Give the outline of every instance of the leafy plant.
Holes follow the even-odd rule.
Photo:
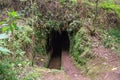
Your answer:
[[[82,28],[79,29],[79,30],[73,38],[72,37],[71,44],[71,49],[70,50],[72,51],[70,51],[73,57],[77,63],[81,65],[85,65],[87,61],[87,59],[86,55],[88,55],[90,48],[90,40],[89,40],[87,35],[86,34],[84,29]]]
[[[105,2],[103,3],[102,4],[101,2],[100,7],[107,10],[114,10],[117,14],[120,19],[120,6],[113,3]]]
[[[8,35],[4,33],[5,34],[0,34],[0,39],[6,39],[10,37]]]
[[[17,80],[16,73],[14,70],[13,65],[8,62],[5,61],[3,62],[0,61],[0,79],[3,80]]]
[[[119,32],[120,34],[120,29],[118,28],[113,28],[107,31],[109,32],[107,33],[111,34],[109,35],[115,38],[116,43],[119,43],[120,45],[120,36]]]
[[[20,17],[18,13],[14,11],[10,12],[8,12],[8,18],[6,18],[6,20],[1,24],[3,25],[2,30],[4,32],[12,32],[12,34],[14,30],[17,29],[17,24],[16,26],[17,19],[21,18]]]
[[[119,53],[120,52],[119,43],[120,45],[119,33],[118,35],[119,31],[120,30],[112,28],[108,30],[101,30],[102,42],[106,48],[112,48],[110,49],[114,50]]]
[[[24,59],[25,58],[25,54],[28,48],[27,46],[30,46],[32,44],[31,41],[31,37],[33,34],[33,30],[30,26],[26,25],[23,22],[22,24],[24,25],[19,25],[19,26],[17,25],[18,21],[19,18],[20,20],[20,15],[15,11],[10,11],[12,12],[8,12],[8,18],[7,18],[3,21],[1,22],[2,28],[0,28],[1,29],[0,40],[0,55],[1,59],[0,64],[0,79],[5,80],[16,80],[18,71],[20,69],[24,66],[27,65],[29,65],[30,61],[29,63],[28,60]],[[19,69],[16,69],[17,68]]]
[[[7,53],[11,53],[10,50],[7,49],[3,47],[0,47],[0,52],[5,55],[10,55]],[[0,34],[0,40],[3,39],[9,38],[10,37],[6,34]]]

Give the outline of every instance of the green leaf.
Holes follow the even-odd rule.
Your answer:
[[[0,25],[4,24],[6,22],[4,21],[0,21]]]
[[[77,0],[71,0],[73,4],[77,3]]]
[[[13,25],[12,25],[10,25],[10,31],[12,31],[13,33],[14,27]]]
[[[13,12],[8,12],[8,16],[11,17],[17,17],[18,15],[19,14],[15,11],[11,11]]]
[[[12,25],[16,30],[17,26],[14,22]]]
[[[2,54],[9,55],[8,53],[11,53],[10,50],[7,49],[3,47],[0,47],[0,52],[2,52]]]
[[[9,29],[9,27],[5,26],[7,27],[3,27],[2,30],[4,32],[8,31]]]
[[[8,35],[4,33],[5,34],[0,34],[0,39],[6,39],[10,37]]]

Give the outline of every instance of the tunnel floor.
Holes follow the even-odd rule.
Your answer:
[[[61,57],[59,56],[52,56],[48,66],[48,68],[53,69],[61,69]]]
[[[48,46],[51,46],[52,51],[52,55],[48,65],[48,68],[53,69],[61,69],[61,61],[62,51],[69,51],[69,37],[67,31],[62,31],[60,34],[58,31],[54,31],[50,34],[52,35],[48,38],[51,39],[48,41],[51,41],[47,43],[51,44]]]

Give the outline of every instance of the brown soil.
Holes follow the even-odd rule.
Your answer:
[[[60,69],[61,67],[61,57],[59,56],[55,56],[54,58],[53,56],[51,60],[50,60],[48,68],[53,69]]]
[[[40,80],[70,80],[66,73],[64,71],[60,70],[56,70],[52,69],[53,70],[48,70],[45,72],[44,72],[42,76],[44,77]]]
[[[62,65],[64,69],[64,70],[69,76],[71,80],[91,80],[87,78],[84,76],[84,75],[79,72],[78,68],[76,68],[76,66],[74,64],[67,51],[63,51],[62,54]]]
[[[89,78],[87,78],[84,74],[80,73],[80,71],[75,65],[72,59],[68,53],[68,51],[63,51],[62,54],[62,58],[61,56],[62,61],[61,62],[62,62],[62,66],[63,70],[59,70],[49,69],[42,73],[42,79],[40,80],[120,80],[120,55],[116,53],[110,49],[106,48],[102,45],[100,40],[99,40],[94,37],[92,37],[91,39],[93,42],[92,47],[92,51],[93,53],[91,54],[95,56],[87,62],[86,66],[88,67],[88,71],[87,74]],[[60,61],[55,60],[54,63],[56,63]],[[53,66],[54,68],[54,65]],[[51,67],[52,69],[52,66]]]
[[[88,63],[88,67],[91,67],[91,70],[90,68],[88,73],[95,77],[94,80],[120,80],[120,55],[116,53],[110,49],[104,47],[99,40],[94,37],[91,38],[93,42],[92,47],[92,51],[95,56],[95,59],[89,61]]]
[[[67,74],[62,70],[51,69],[43,68],[38,66],[30,67],[26,66],[28,67],[26,67],[21,71],[19,72],[21,73],[17,76],[19,76],[18,80],[70,80]]]

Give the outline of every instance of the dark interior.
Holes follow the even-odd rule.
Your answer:
[[[69,51],[69,42],[70,44],[68,33],[67,31],[59,31],[61,32],[53,30],[49,35],[47,42],[47,49],[48,53],[50,51],[52,51],[51,60],[49,62],[48,68],[52,68],[59,69],[61,68],[61,55],[62,51]]]

